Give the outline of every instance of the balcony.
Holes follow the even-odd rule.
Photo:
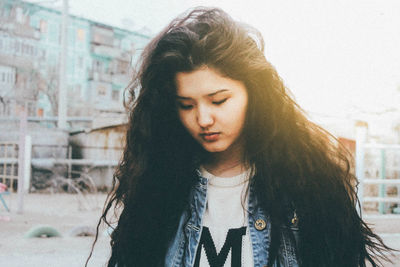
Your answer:
[[[98,26],[92,26],[91,31],[92,29],[92,37],[91,41],[93,44],[109,46],[110,47],[112,47],[114,43],[114,33],[112,29]]]
[[[99,71],[91,70],[89,73],[89,80],[91,80],[101,82],[111,83],[112,81],[112,75],[108,73],[104,73]]]
[[[102,45],[96,45],[92,44],[92,53],[98,55],[107,57],[111,58],[120,57],[121,53],[122,52],[118,49],[113,47]]]
[[[120,85],[124,87],[128,85],[131,79],[130,75],[128,74],[114,74],[112,77],[112,83],[115,84]]]
[[[0,29],[1,29],[6,32],[12,33],[12,34],[20,37],[33,39],[38,40],[40,39],[40,32],[36,29],[26,24],[21,24],[14,21],[6,20],[2,18],[0,20]]]

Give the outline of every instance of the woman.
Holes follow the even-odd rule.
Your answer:
[[[131,89],[130,118],[123,157],[114,177],[112,190],[101,219],[108,224],[107,215],[112,208],[120,213],[118,223],[111,236],[112,253],[107,266],[339,266],[365,266],[366,261],[377,267],[375,256],[388,249],[361,219],[356,210],[357,199],[355,188],[357,180],[349,171],[349,160],[337,140],[321,128],[307,120],[303,112],[290,96],[282,81],[263,53],[263,39],[255,29],[235,21],[220,9],[197,8],[184,17],[177,18],[162,32],[148,44],[141,58],[140,67]],[[141,89],[136,100],[134,93],[135,89]]]

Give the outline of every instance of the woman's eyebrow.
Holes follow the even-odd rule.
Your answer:
[[[193,98],[187,97],[176,95],[176,98],[184,100],[190,100]]]
[[[227,89],[221,89],[213,93],[208,94],[207,96],[213,96],[219,93],[224,92],[229,90]]]
[[[222,92],[229,91],[228,89],[221,89],[217,91],[206,95],[210,97],[212,96],[216,96],[215,95]],[[179,99],[185,100],[189,100],[193,99],[190,97],[186,97],[177,95],[175,96]]]

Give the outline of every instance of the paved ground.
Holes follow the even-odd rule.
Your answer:
[[[400,250],[400,215],[385,217],[367,214],[364,219],[375,232],[379,234],[384,241],[386,245],[395,249]],[[393,255],[389,257],[393,260],[393,264],[387,263],[384,264],[385,267],[400,267],[400,252],[398,252]]]
[[[93,237],[70,237],[68,232],[78,226],[86,226],[95,227],[100,216],[102,204],[105,199],[105,195],[92,196],[88,201],[73,195],[60,194],[54,195],[30,194],[24,198],[24,213],[21,215],[14,212],[17,208],[17,199],[16,194],[7,199],[11,204],[11,213],[4,212],[4,208],[0,205],[0,266],[9,267],[67,267],[83,266],[89,254],[91,245],[93,241]],[[93,257],[88,266],[103,266],[109,255],[109,239],[104,233],[104,228],[102,228],[100,236],[95,248]],[[24,234],[30,229],[37,225],[48,225],[56,228],[62,235],[62,237],[47,238],[24,238]]]
[[[30,194],[24,197],[24,214],[16,214],[17,204],[17,197],[14,193],[10,196],[5,196],[12,210],[8,214],[0,204],[0,267],[73,267],[83,266],[88,255],[93,241],[93,237],[72,237],[67,234],[76,226],[95,226],[101,213],[101,209],[105,199],[105,195],[92,196],[86,200],[75,195],[57,194],[53,195],[43,194]],[[389,246],[400,249],[400,217],[387,219],[370,218],[366,221],[378,232]],[[109,239],[102,227],[99,240],[95,247],[94,254],[88,266],[104,266],[109,254]],[[24,234],[34,226],[40,224],[49,225],[56,228],[64,236],[52,238],[24,238]],[[394,256],[394,264],[384,264],[385,267],[400,266],[400,253]]]

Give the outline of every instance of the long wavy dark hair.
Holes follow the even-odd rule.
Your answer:
[[[189,134],[180,121],[177,114],[175,77],[178,72],[189,72],[207,66],[230,78],[244,83],[248,92],[248,106],[243,134],[245,141],[245,160],[256,168],[251,179],[259,203],[271,218],[272,228],[269,264],[273,263],[278,255],[281,233],[289,224],[288,220],[295,209],[298,218],[299,240],[296,254],[301,266],[365,266],[367,260],[374,266],[381,264],[380,259],[388,260],[383,251],[389,249],[359,216],[356,208],[359,204],[356,192],[357,179],[350,172],[349,154],[332,135],[307,119],[304,112],[294,101],[275,69],[266,59],[264,53],[264,42],[258,31],[247,25],[235,21],[222,10],[214,8],[197,8],[174,20],[147,45],[140,59],[138,70],[130,87],[129,120],[123,156],[113,178],[113,186],[99,222],[110,224],[108,216],[112,209],[118,213],[118,222],[111,236],[112,253],[107,266],[162,266],[169,243],[176,233],[180,216],[188,205],[189,193],[196,180],[197,174],[196,170],[208,154]]]

